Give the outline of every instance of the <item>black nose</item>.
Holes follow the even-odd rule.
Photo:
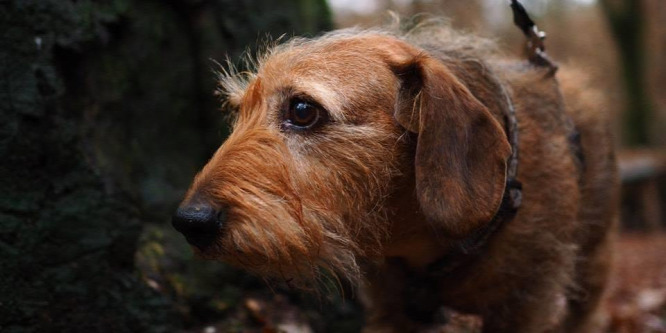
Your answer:
[[[204,203],[196,202],[180,206],[177,210],[172,219],[172,224],[175,229],[183,234],[188,242],[202,250],[211,245],[219,234],[222,227],[226,219],[226,212],[223,210],[218,211],[209,205]]]

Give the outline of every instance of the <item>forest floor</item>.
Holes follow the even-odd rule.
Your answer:
[[[620,236],[616,246],[614,272],[611,282],[610,296],[604,306],[604,313],[606,314],[607,328],[604,332],[632,333],[639,332],[666,333],[666,233],[646,234],[625,233]]]
[[[647,234],[635,233],[622,233],[616,244],[614,272],[606,301],[603,305],[599,324],[604,327],[599,333],[666,333],[666,233]],[[243,303],[243,308],[232,317],[206,327],[187,331],[192,333],[197,332],[213,333],[218,332],[257,332],[266,333],[289,332],[308,333],[316,331],[301,309],[293,305],[283,296],[276,293],[272,299],[246,298]],[[458,333],[479,332],[481,327],[480,320],[476,317],[449,312],[448,317],[448,324],[432,331],[434,333]]]

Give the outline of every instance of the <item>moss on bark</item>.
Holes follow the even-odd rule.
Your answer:
[[[0,2],[0,157],[0,332],[167,332],[180,325],[170,300],[147,286],[135,269],[134,256],[143,222],[164,223],[191,177],[225,136],[212,94],[214,83],[211,59],[220,59],[225,54],[236,55],[257,39],[257,31],[276,33],[313,33],[331,24],[323,1],[301,1],[298,6],[288,6],[289,1],[175,0],[171,1],[107,0],[9,0]]]

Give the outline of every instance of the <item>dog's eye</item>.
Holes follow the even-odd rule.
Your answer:
[[[312,127],[320,121],[323,115],[321,108],[314,104],[300,99],[295,99],[290,102],[289,108],[286,115],[286,125],[300,129],[308,129]]]

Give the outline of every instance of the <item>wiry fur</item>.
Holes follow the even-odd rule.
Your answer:
[[[327,272],[361,285],[368,315],[367,332],[406,332],[424,328],[437,306],[444,305],[483,316],[485,332],[585,331],[603,291],[609,259],[608,238],[615,217],[616,185],[612,144],[598,104],[565,74],[563,96],[556,79],[547,76],[545,71],[520,62],[508,62],[499,57],[491,41],[459,34],[442,25],[418,25],[404,33],[382,30],[339,30],[315,39],[293,39],[265,50],[253,63],[255,71],[238,73],[233,68],[220,74],[220,92],[235,111],[233,133],[196,177],[183,204],[196,198],[228,212],[229,218],[212,247],[195,251],[204,258],[227,261],[256,273],[305,286]],[[498,210],[506,178],[506,163],[511,149],[505,135],[506,98],[512,100],[519,120],[520,138],[519,180],[523,183],[523,204],[516,217],[494,233],[479,255],[466,260],[453,271],[433,276],[426,267],[449,253],[456,242],[483,228]],[[321,126],[302,132],[282,128],[285,105],[297,96],[306,96],[325,109],[328,117]],[[570,138],[576,129],[582,134],[583,163],[578,161]],[[422,300],[413,289],[428,288]]]

